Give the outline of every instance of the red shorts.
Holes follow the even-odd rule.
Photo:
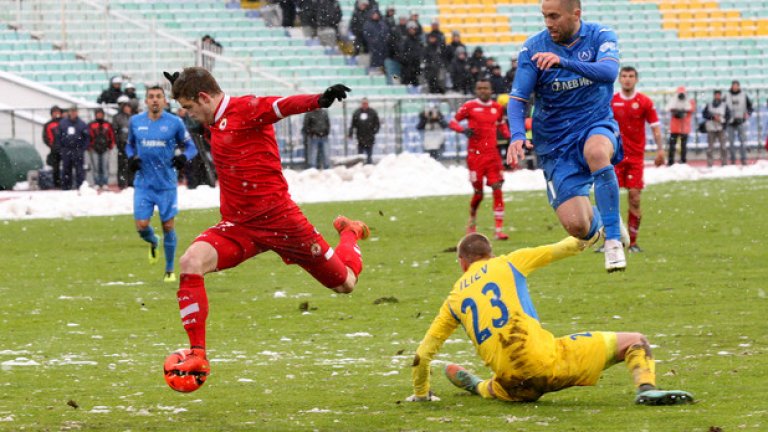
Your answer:
[[[643,189],[644,187],[643,175],[644,171],[644,160],[641,159],[637,161],[625,159],[614,167],[618,179],[619,187],[629,189]]]
[[[309,222],[298,207],[294,205],[279,212],[279,216],[242,223],[236,223],[224,220],[200,234],[194,241],[201,241],[210,244],[218,252],[217,271],[234,267],[256,255],[269,250],[275,251],[286,264],[298,264],[326,287],[336,287],[342,285],[346,280],[348,272],[345,265],[316,229]]]
[[[485,177],[485,184],[489,186],[504,181],[503,172],[503,165],[500,157],[492,157],[470,154],[467,158],[467,165],[469,172],[471,184],[475,190],[482,190],[483,186],[483,180]]]

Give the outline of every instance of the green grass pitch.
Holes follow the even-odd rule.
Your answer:
[[[410,362],[419,341],[460,272],[452,249],[464,231],[469,196],[304,205],[304,212],[333,245],[338,239],[330,224],[338,212],[368,221],[373,237],[361,244],[366,267],[357,290],[350,296],[333,295],[296,266],[285,266],[275,254],[266,253],[236,268],[205,278],[211,307],[207,336],[213,373],[205,387],[192,394],[176,394],[163,383],[162,361],[169,352],[186,345],[175,296],[177,285],[162,283],[162,264],[148,265],[146,246],[135,233],[131,216],[0,222],[0,430],[209,431],[253,430],[300,431],[710,431],[768,431],[768,177],[711,181],[670,183],[648,187],[643,196],[644,215],[639,242],[646,253],[630,256],[627,273],[606,275],[602,256],[591,252],[554,264],[530,276],[531,295],[546,328],[559,335],[589,330],[638,331],[645,333],[655,348],[659,386],[692,391],[698,402],[690,406],[646,407],[633,405],[633,387],[624,364],[606,370],[598,387],[563,390],[526,405],[481,400],[451,386],[438,364],[433,369],[433,388],[443,401],[420,405],[403,401],[411,393]],[[542,193],[505,193],[511,241],[493,243],[499,252],[561,240],[565,235]],[[489,375],[461,329],[445,346],[438,360],[459,362],[484,377]],[[183,211],[177,219],[180,254],[197,233],[218,221],[218,210]],[[492,218],[489,195],[481,208],[479,229],[490,234]]]

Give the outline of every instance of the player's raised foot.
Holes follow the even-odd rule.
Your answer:
[[[640,253],[644,252],[642,248],[641,248],[636,244],[634,244],[629,246],[628,251],[630,253]]]
[[[156,234],[155,239],[153,243],[150,244],[150,247],[148,255],[149,264],[154,264],[158,262],[159,260],[158,252],[159,238]]]
[[[636,395],[635,402],[637,404],[653,406],[668,405],[676,405],[694,403],[694,399],[691,393],[680,390],[664,390],[654,389],[640,392]]]
[[[163,280],[165,283],[169,283],[176,282],[176,280],[177,280],[174,272],[166,272],[164,276]]]
[[[606,240],[604,244],[605,264],[606,272],[611,273],[618,271],[624,271],[627,265],[624,250],[620,241],[618,240]]]
[[[474,394],[479,394],[477,390],[477,385],[483,381],[476,376],[468,372],[466,369],[459,365],[455,364],[447,364],[444,370],[446,376],[453,385]]]
[[[363,240],[369,237],[370,233],[370,229],[364,222],[350,219],[344,216],[339,215],[333,222],[333,226],[340,234],[345,231],[351,231],[357,236],[358,240]]]
[[[505,233],[501,231],[497,231],[494,236],[495,239],[498,240],[508,240],[509,238],[509,236]]]

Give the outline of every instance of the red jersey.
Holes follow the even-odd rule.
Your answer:
[[[611,103],[615,119],[619,124],[625,159],[631,159],[635,160],[644,158],[646,142],[646,122],[652,126],[659,124],[658,116],[651,99],[641,93],[637,92],[630,98],[625,98],[620,92],[613,95]]]
[[[497,130],[500,130],[502,134],[505,138],[509,138],[510,134],[507,123],[504,120],[504,110],[502,106],[494,101],[483,102],[479,99],[473,99],[463,104],[459,109],[449,125],[451,129],[457,132],[461,132],[465,129],[458,123],[466,118],[468,121],[468,128],[472,129],[474,133],[468,140],[468,153],[474,153],[479,155],[492,156],[494,155],[500,158],[497,146]]]
[[[209,125],[211,150],[219,180],[220,194],[220,211],[223,219],[233,222],[246,222],[259,217],[266,218],[278,215],[286,206],[293,205],[283,173],[279,151],[275,136],[273,124],[287,116],[311,111],[319,108],[318,102],[320,94],[282,97],[257,97],[252,95],[237,97],[226,95],[217,108],[213,125]]]

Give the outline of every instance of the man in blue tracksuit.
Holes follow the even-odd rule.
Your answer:
[[[161,219],[164,235],[163,239],[166,264],[164,282],[175,282],[174,263],[176,244],[176,236],[174,228],[175,216],[178,212],[177,201],[177,171],[183,168],[186,162],[197,154],[196,148],[189,134],[180,118],[165,111],[167,103],[164,91],[159,85],[147,89],[145,101],[147,108],[146,112],[131,117],[128,138],[126,144],[126,154],[129,159],[129,169],[136,173],[134,183],[134,215],[137,230],[141,238],[150,244],[149,259],[150,263],[158,262],[157,249],[159,240],[150,225],[150,219],[156,205]]]
[[[59,123],[59,136],[58,140],[60,153],[62,162],[61,185],[63,190],[75,189],[79,189],[85,179],[84,162],[85,151],[89,147],[90,141],[90,133],[87,125],[78,115],[78,109],[75,105],[69,108],[67,116],[63,117]]]
[[[610,102],[619,67],[619,54],[617,37],[614,31],[602,25],[581,21],[581,2],[577,0],[543,0],[541,7],[547,29],[526,40],[518,57],[518,67],[510,94],[508,109],[511,137],[507,158],[508,165],[516,166],[519,158],[523,157],[523,144],[531,148],[525,137],[524,108],[533,92],[536,96],[533,124],[533,145],[544,171],[549,200],[566,232],[577,238],[590,239],[605,225],[605,267],[608,272],[624,271],[626,262],[622,241],[626,231],[620,222],[618,181],[612,165],[621,161],[623,157],[618,124],[614,120]],[[594,184],[596,207],[591,206],[588,195]]]

